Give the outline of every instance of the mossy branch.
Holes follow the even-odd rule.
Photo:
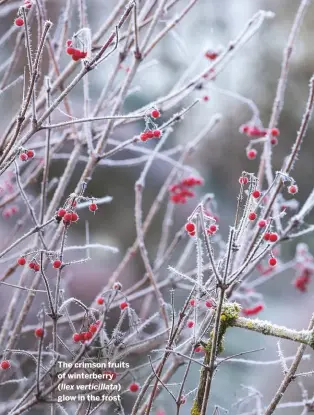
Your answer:
[[[237,303],[225,303],[222,309],[218,339],[218,346],[217,355],[223,352],[224,348],[223,349],[224,336],[228,327],[237,327],[257,332],[266,335],[272,336],[297,342],[309,346],[314,349],[314,330],[302,330],[298,331],[282,326],[277,325],[265,320],[255,319],[250,319],[243,317],[239,317],[240,307]],[[213,330],[205,347],[205,354],[203,364],[208,367],[202,367],[201,371],[199,384],[197,394],[191,410],[191,415],[200,415],[203,401],[207,378],[212,346],[213,336]]]
[[[250,319],[243,317],[239,317],[232,321],[230,326],[242,328],[253,331],[263,334],[293,341],[307,345],[314,349],[314,334],[312,330],[302,330],[298,331],[274,324],[268,321],[256,319]]]
[[[191,410],[191,415],[200,415],[203,402],[205,395],[206,385],[211,357],[213,340],[214,334],[214,330],[212,330],[207,344],[204,348],[205,354],[203,364],[208,367],[202,367],[201,371],[199,384],[197,394],[193,406]],[[230,327],[233,323],[233,321],[237,319],[240,311],[240,306],[236,303],[225,303],[222,307],[222,312],[220,318],[220,322],[219,329],[216,355],[217,355],[223,352],[224,348],[223,349],[224,336],[228,327]]]

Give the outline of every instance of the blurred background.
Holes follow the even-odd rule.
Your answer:
[[[224,118],[189,160],[189,164],[204,178],[205,184],[198,191],[198,196],[208,192],[215,194],[219,210],[221,233],[225,237],[233,220],[239,188],[238,179],[242,171],[256,172],[258,161],[248,161],[245,151],[249,138],[239,133],[239,127],[251,119],[252,113],[247,105],[229,93],[238,94],[254,101],[259,110],[264,128],[268,125],[280,71],[283,53],[299,2],[294,0],[199,0],[182,22],[156,48],[148,58],[149,65],[139,72],[134,81],[135,90],[126,101],[124,112],[132,111],[166,94],[179,77],[186,71],[192,61],[197,63],[193,72],[197,73],[208,64],[204,55],[207,50],[218,50],[237,37],[248,20],[260,9],[275,12],[275,18],[266,21],[260,29],[233,58],[216,80],[201,90],[197,90],[177,108],[187,105],[199,97],[202,101],[186,115],[184,122],[176,126],[167,145],[188,144],[215,113],[221,113]],[[95,216],[82,210],[78,225],[72,227],[67,243],[85,244],[85,219],[89,221],[91,241],[116,246],[120,252],[115,254],[92,251],[92,261],[68,268],[65,279],[67,293],[89,303],[104,285],[135,238],[134,207],[134,185],[143,167],[119,167],[99,166],[88,186],[88,194],[96,197],[111,196],[113,202],[101,206]],[[279,143],[274,149],[274,171],[279,169],[294,142],[306,106],[309,80],[314,71],[314,47],[313,36],[314,4],[308,10],[293,51],[284,106],[278,127],[280,131]],[[262,405],[268,404],[283,377],[280,364],[269,365],[230,363],[222,365],[215,382],[211,402],[230,410],[231,415],[238,411],[231,405],[251,392],[244,388],[253,385],[260,393]],[[260,292],[264,297],[265,309],[258,317],[297,329],[305,328],[313,311],[313,286],[305,293],[297,292],[292,283],[295,271],[289,269],[261,287]],[[260,361],[278,360],[277,340],[235,328],[228,331],[224,356],[259,348],[264,350],[243,357]],[[303,145],[303,149],[292,174],[300,189],[297,199],[302,203],[313,187],[313,122]],[[146,212],[171,169],[165,162],[155,162],[150,171],[144,193],[144,212]],[[113,54],[108,61],[97,68],[89,77],[92,106],[109,77],[117,59],[117,54]],[[1,131],[5,129],[21,102],[21,85],[0,96]],[[93,34],[100,27],[103,17],[108,15],[116,1],[89,0],[87,6],[88,20]],[[13,2],[0,7],[0,39],[11,28],[19,2]],[[121,277],[125,289],[143,276],[143,265],[138,255],[129,265]],[[182,226],[197,203],[195,198],[188,203],[177,207],[171,230],[172,235]],[[152,262],[160,236],[160,229],[164,206],[154,222],[146,240]],[[58,18],[65,2],[56,0],[46,3],[47,13],[56,31],[60,29]],[[83,88],[80,83],[69,96],[74,116],[83,117],[82,99]],[[5,235],[26,211],[25,206],[18,203],[19,212],[12,218],[0,217],[1,237]],[[143,126],[134,123],[116,130],[114,138],[122,141],[140,132]],[[302,401],[301,390],[296,381],[289,387],[289,391],[282,402]],[[0,50],[0,61],[4,62],[14,48],[14,36],[4,42]],[[5,314],[11,289],[1,287],[0,296],[0,316]],[[282,261],[288,261],[294,257],[296,241],[281,247]],[[65,166],[66,160],[55,159],[52,164],[51,177],[59,177]],[[182,1],[165,16],[165,21],[159,24],[160,29],[189,2]],[[193,369],[186,386],[186,392],[195,388],[199,377],[198,368]],[[285,356],[293,356],[298,345],[287,341],[281,341]],[[73,192],[85,164],[81,163],[75,172],[67,193]],[[302,407],[286,407],[276,412],[292,415],[301,413]],[[19,61],[11,75],[11,81],[21,74],[26,61]],[[314,380],[309,377],[301,380],[312,398]],[[34,183],[28,190],[30,197],[35,198],[40,189],[40,183]],[[299,371],[309,371],[314,368],[312,359],[302,363]],[[133,157],[135,152],[126,150],[118,154],[117,160]],[[70,23],[70,34],[78,29],[78,13]],[[158,405],[163,408],[169,399],[163,393],[158,399]],[[186,293],[176,292],[176,303],[179,307]],[[3,18],[1,8],[11,6],[13,12]],[[28,319],[28,323],[36,323],[36,305]],[[310,235],[303,239],[313,252],[313,239]],[[181,412],[188,415],[192,399],[192,395]],[[182,377],[182,367],[173,379],[173,383]],[[17,271],[9,281],[15,283],[20,275]],[[62,56],[65,66],[69,56]],[[169,265],[175,265],[176,254]],[[247,413],[256,414],[250,406]],[[60,119],[64,119],[62,111],[60,106]],[[127,69],[129,57],[123,65]],[[58,122],[58,111],[53,120]],[[0,183],[4,188],[6,177]],[[37,307],[43,299],[38,297]],[[167,266],[162,272],[167,275]]]

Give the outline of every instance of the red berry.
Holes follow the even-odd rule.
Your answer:
[[[194,326],[194,321],[190,320],[187,322],[187,327],[189,328],[193,328]]]
[[[92,339],[93,335],[93,333],[89,332],[85,332],[84,335],[84,340],[88,341],[88,340]]]
[[[146,134],[147,134],[147,138],[150,139],[154,137],[154,134],[152,130],[148,130]]]
[[[74,222],[78,221],[79,217],[76,212],[72,212],[71,217],[71,221]]]
[[[265,220],[261,220],[258,222],[258,226],[261,228],[265,227],[267,223],[266,222]]]
[[[139,389],[139,384],[138,384],[134,382],[135,383],[133,383],[129,385],[129,390],[134,393],[138,391]]]
[[[73,56],[75,52],[75,48],[74,48],[70,46],[68,48],[67,46],[66,52],[68,55],[72,55]]]
[[[252,194],[253,198],[257,198],[256,199],[260,197],[261,194],[259,190],[256,190],[252,192]]]
[[[293,194],[299,193],[298,192],[298,186],[296,185],[290,185],[288,188],[288,193]]]
[[[26,259],[24,257],[20,257],[19,259],[18,257],[17,263],[22,266],[26,264]]]
[[[72,213],[69,212],[67,213],[63,216],[63,222],[66,224],[70,223],[72,220]]]
[[[154,118],[159,118],[160,116],[160,112],[156,109],[151,112],[151,116]]]
[[[272,137],[270,141],[273,146],[277,145],[278,143],[278,139],[276,137]]]
[[[24,7],[28,9],[32,7],[32,5],[30,1],[24,1],[25,5],[24,3]]]
[[[120,305],[120,309],[123,310],[128,307],[128,303],[126,302],[122,302]]]
[[[91,333],[95,333],[96,332],[98,327],[97,326],[96,324],[91,324],[89,328],[89,330]]]
[[[72,40],[70,39],[68,40],[67,40],[66,44],[68,47],[72,45]]]
[[[23,18],[19,17],[20,18],[16,18],[14,22],[15,25],[19,27],[23,26],[24,25],[24,21]]]
[[[144,133],[141,133],[140,137],[141,141],[146,142],[148,138],[148,136],[146,132],[142,132]]]
[[[76,343],[80,341],[81,339],[81,335],[78,333],[74,333],[72,337],[74,342],[76,342]]]
[[[239,130],[241,134],[242,133],[246,133],[244,134],[248,133],[249,129],[249,126],[244,124],[244,125],[241,126]]]
[[[42,328],[39,328],[35,329],[34,333],[36,337],[40,338],[44,336],[44,329]]]
[[[247,151],[247,155],[248,159],[252,160],[256,158],[257,154],[257,151],[254,149],[249,150]]]
[[[248,183],[248,178],[244,176],[240,176],[239,181],[240,184],[244,184],[244,185]]]
[[[210,60],[215,60],[217,58],[218,54],[218,52],[211,50],[210,50],[205,53],[205,57],[209,59]]]
[[[66,213],[67,213],[65,209],[61,208],[60,208],[57,213],[57,216],[60,217],[64,217]]]
[[[191,222],[190,222],[186,224],[185,227],[186,231],[189,232],[189,233],[194,231],[195,229],[195,225]]]
[[[34,150],[30,149],[26,151],[26,153],[29,159],[33,158],[35,154]]]
[[[74,54],[72,54],[72,60],[76,62],[80,60],[80,56],[78,56]]]
[[[19,155],[19,159],[24,162],[28,160],[28,155],[26,153],[22,153]]]
[[[100,305],[104,304],[104,299],[101,297],[100,296],[97,300],[97,303]]]
[[[156,138],[160,138],[161,135],[161,131],[157,129],[158,130],[154,130],[153,132],[153,136]]]
[[[1,361],[0,366],[3,370],[6,370],[10,368],[11,366],[10,361],[6,360],[2,360],[4,361]]]
[[[89,205],[89,209],[91,212],[95,212],[98,208],[98,207],[96,203],[92,203]]]
[[[35,272],[38,272],[40,269],[40,267],[38,263],[35,263],[34,266],[34,268],[33,268]]]
[[[55,260],[53,263],[53,267],[57,269],[61,267],[62,263],[60,260]]]
[[[190,302],[190,304],[193,308],[196,304],[196,300],[195,299],[191,299]]]
[[[268,262],[270,266],[275,266],[277,263],[277,259],[273,257],[271,258],[270,258]]]
[[[85,51],[80,51],[80,58],[82,59],[86,58],[87,54],[87,52]]]
[[[75,57],[79,59],[81,59],[81,50],[77,49],[74,49],[73,57]]]
[[[255,212],[251,212],[250,214],[249,212],[248,218],[249,220],[254,221],[256,219],[257,215]]]
[[[280,132],[278,128],[274,128],[272,129],[271,130],[271,135],[275,137],[279,136]]]
[[[211,308],[212,306],[212,302],[209,300],[208,299],[205,303],[205,305],[207,308]]]
[[[265,232],[265,233],[263,237],[264,240],[269,241],[270,239],[270,237],[271,233],[269,232]]]
[[[278,239],[278,234],[276,233],[270,233],[269,240],[272,242],[276,242]]]
[[[207,233],[211,235],[215,233],[216,233],[217,229],[217,225],[213,224],[212,225],[211,224],[207,230]]]
[[[196,347],[195,347],[194,351],[197,353],[203,352],[204,350],[202,346],[198,346]]]
[[[203,95],[203,100],[206,102],[210,101],[209,100],[209,96],[205,95],[204,97]]]

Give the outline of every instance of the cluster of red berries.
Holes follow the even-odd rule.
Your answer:
[[[239,181],[240,184],[242,185],[246,185],[249,181],[248,177],[244,176],[240,176]]]
[[[19,155],[19,159],[24,162],[30,159],[34,158],[35,154],[34,150],[29,149],[31,150],[26,150],[20,153]]]
[[[90,325],[88,331],[84,332],[76,333],[73,334],[73,341],[76,343],[80,342],[83,343],[92,339],[93,335],[97,332],[98,328],[101,323],[98,319],[95,323]]]
[[[1,369],[6,370],[10,368],[11,366],[10,361],[6,360],[2,360],[0,363],[0,365]]]
[[[150,139],[155,138],[160,138],[161,136],[161,131],[158,129],[154,129],[156,130],[148,130],[141,133],[140,138],[142,142],[145,142]]]
[[[161,130],[156,128],[150,129],[148,128],[148,124],[147,122],[146,129],[146,130],[140,134],[140,138],[142,142],[146,142],[148,140],[155,138],[160,138],[162,134],[162,132]],[[160,113],[158,109],[153,109],[150,114],[151,117],[155,119],[159,118],[160,117]],[[153,127],[155,127],[157,126],[153,123],[152,122]]]
[[[72,56],[72,60],[75,61],[86,58],[87,54],[87,52],[73,47],[73,43],[72,40],[67,40],[66,45],[67,45],[66,52],[68,55]]]
[[[305,268],[300,275],[298,275],[293,284],[295,288],[302,292],[306,292],[311,279],[312,273],[312,271],[306,268]]]
[[[251,315],[255,315],[262,311],[264,308],[263,304],[258,304],[255,306],[250,308],[246,308],[242,309],[242,313],[247,316]]]
[[[3,218],[7,219],[11,217],[19,211],[18,207],[14,205],[13,206],[5,208],[2,213]]]
[[[277,241],[278,239],[278,234],[274,232],[265,232],[263,238],[265,240],[273,243]]]
[[[32,260],[28,265],[30,269],[32,269],[36,272],[38,272],[40,270],[40,266],[37,262],[36,260]],[[26,264],[26,260],[25,257],[19,257],[17,261],[18,265],[24,266]]]
[[[278,128],[274,128],[269,131],[269,130],[264,128],[260,128],[256,126],[252,126],[245,124],[240,127],[239,131],[244,134],[245,134],[250,137],[261,138],[259,137],[264,137],[269,133],[272,138],[270,139],[278,137],[280,134],[280,132]],[[277,144],[277,139],[273,142],[271,141],[272,144]]]
[[[196,196],[194,195],[196,194],[192,191],[190,189],[197,185],[201,185],[203,184],[203,180],[198,178],[193,177],[189,177],[187,178],[182,180],[180,183],[172,185],[169,190],[171,194],[171,201],[176,204],[182,204],[186,203],[187,199],[187,198]]]
[[[66,209],[62,208],[60,208],[57,213],[57,219],[59,220],[63,219],[64,226],[65,225],[69,225],[73,222],[77,222],[79,219],[79,217],[77,213],[75,212],[67,211]]]

